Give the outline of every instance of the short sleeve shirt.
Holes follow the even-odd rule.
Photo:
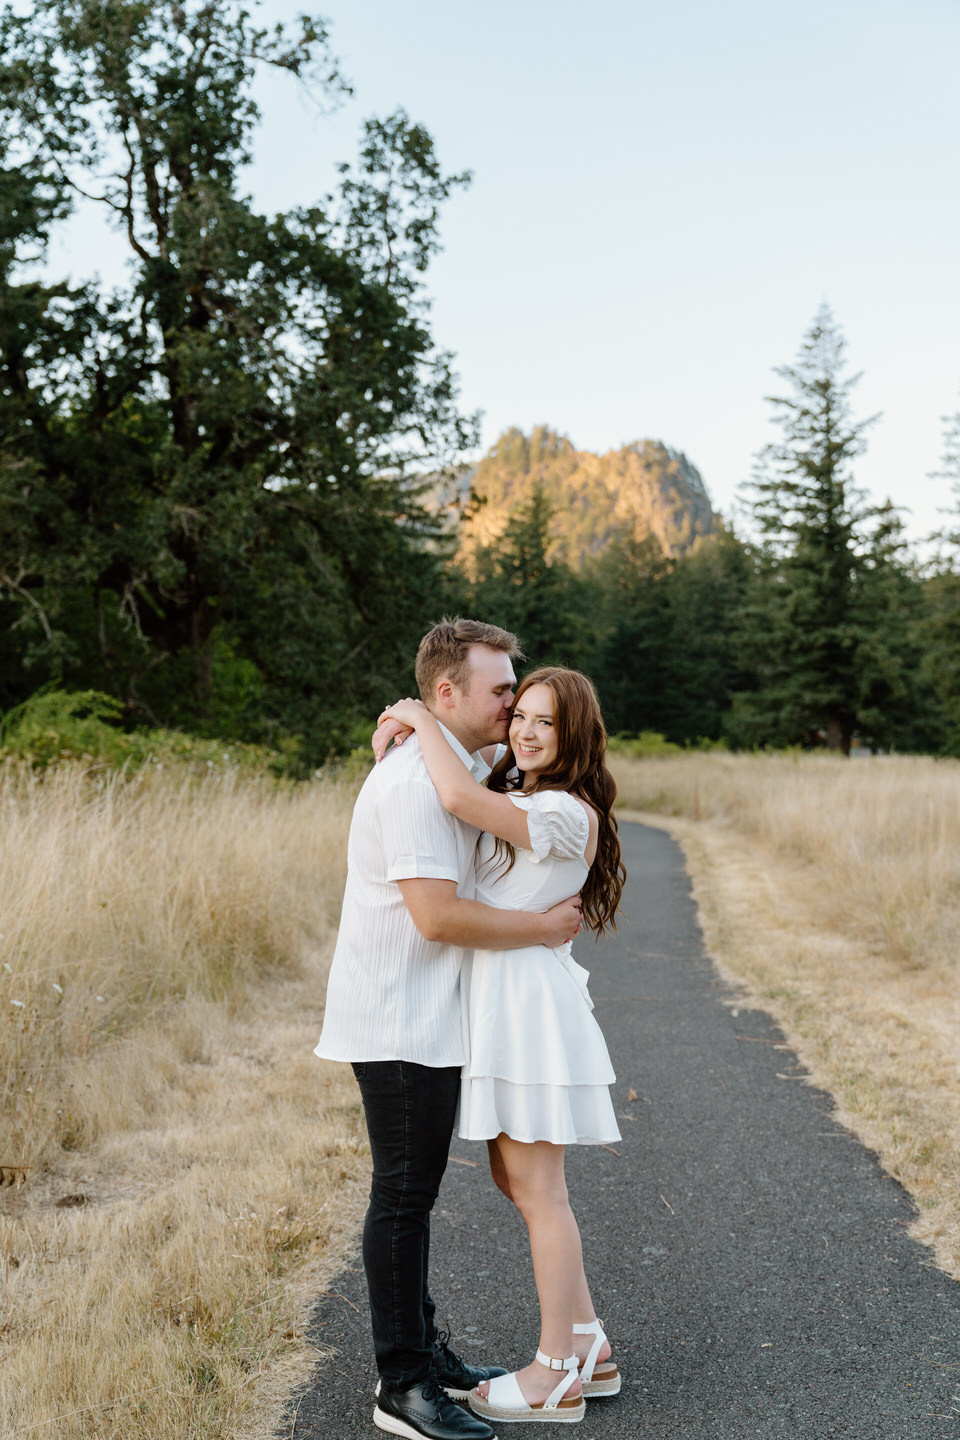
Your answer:
[[[412,922],[397,882],[415,877],[455,881],[458,896],[474,899],[477,830],[444,811],[426,768],[416,736],[411,736],[399,749],[393,748],[366,779],[355,805],[348,845],[348,873],[339,932],[329,977],[323,1031],[315,1053],[324,1058],[351,1061],[403,1059],[434,1067],[461,1065],[465,1057],[461,1030],[459,978],[465,951],[455,946],[425,940]],[[485,779],[489,769],[478,755],[472,756],[445,730],[449,743],[478,780]]]

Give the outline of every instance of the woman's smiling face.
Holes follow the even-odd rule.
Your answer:
[[[527,775],[540,773],[554,767],[558,753],[558,741],[555,725],[555,700],[553,690],[547,685],[537,682],[525,690],[514,706],[509,727],[509,740],[520,771]]]

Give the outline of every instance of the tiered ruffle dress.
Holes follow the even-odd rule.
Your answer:
[[[461,971],[461,994],[467,1058],[461,1084],[459,1135],[469,1139],[493,1138],[502,1132],[521,1142],[545,1140],[558,1144],[608,1143],[620,1138],[608,1087],[616,1079],[587,988],[588,972],[573,960],[570,945],[556,949],[534,946],[504,951],[475,951]],[[590,829],[584,807],[568,793],[544,791],[529,796],[509,795],[514,804],[527,811],[531,850],[517,850],[514,866],[507,872],[496,854],[494,837],[483,834],[478,847],[477,900],[499,908],[542,912],[580,890],[590,869],[584,857]]]

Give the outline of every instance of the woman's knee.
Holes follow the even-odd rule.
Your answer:
[[[568,1192],[562,1176],[558,1178],[533,1175],[509,1176],[510,1197],[525,1219],[540,1214],[570,1210]]]
[[[564,1172],[564,1153],[562,1148],[543,1143],[525,1144],[501,1135],[495,1142],[489,1142],[491,1170],[498,1185],[517,1207],[526,1221],[535,1213],[569,1209],[569,1204]]]

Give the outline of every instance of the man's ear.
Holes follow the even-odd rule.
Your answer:
[[[448,678],[443,678],[437,684],[435,690],[436,702],[438,709],[450,711],[455,707],[458,691],[456,686]]]

